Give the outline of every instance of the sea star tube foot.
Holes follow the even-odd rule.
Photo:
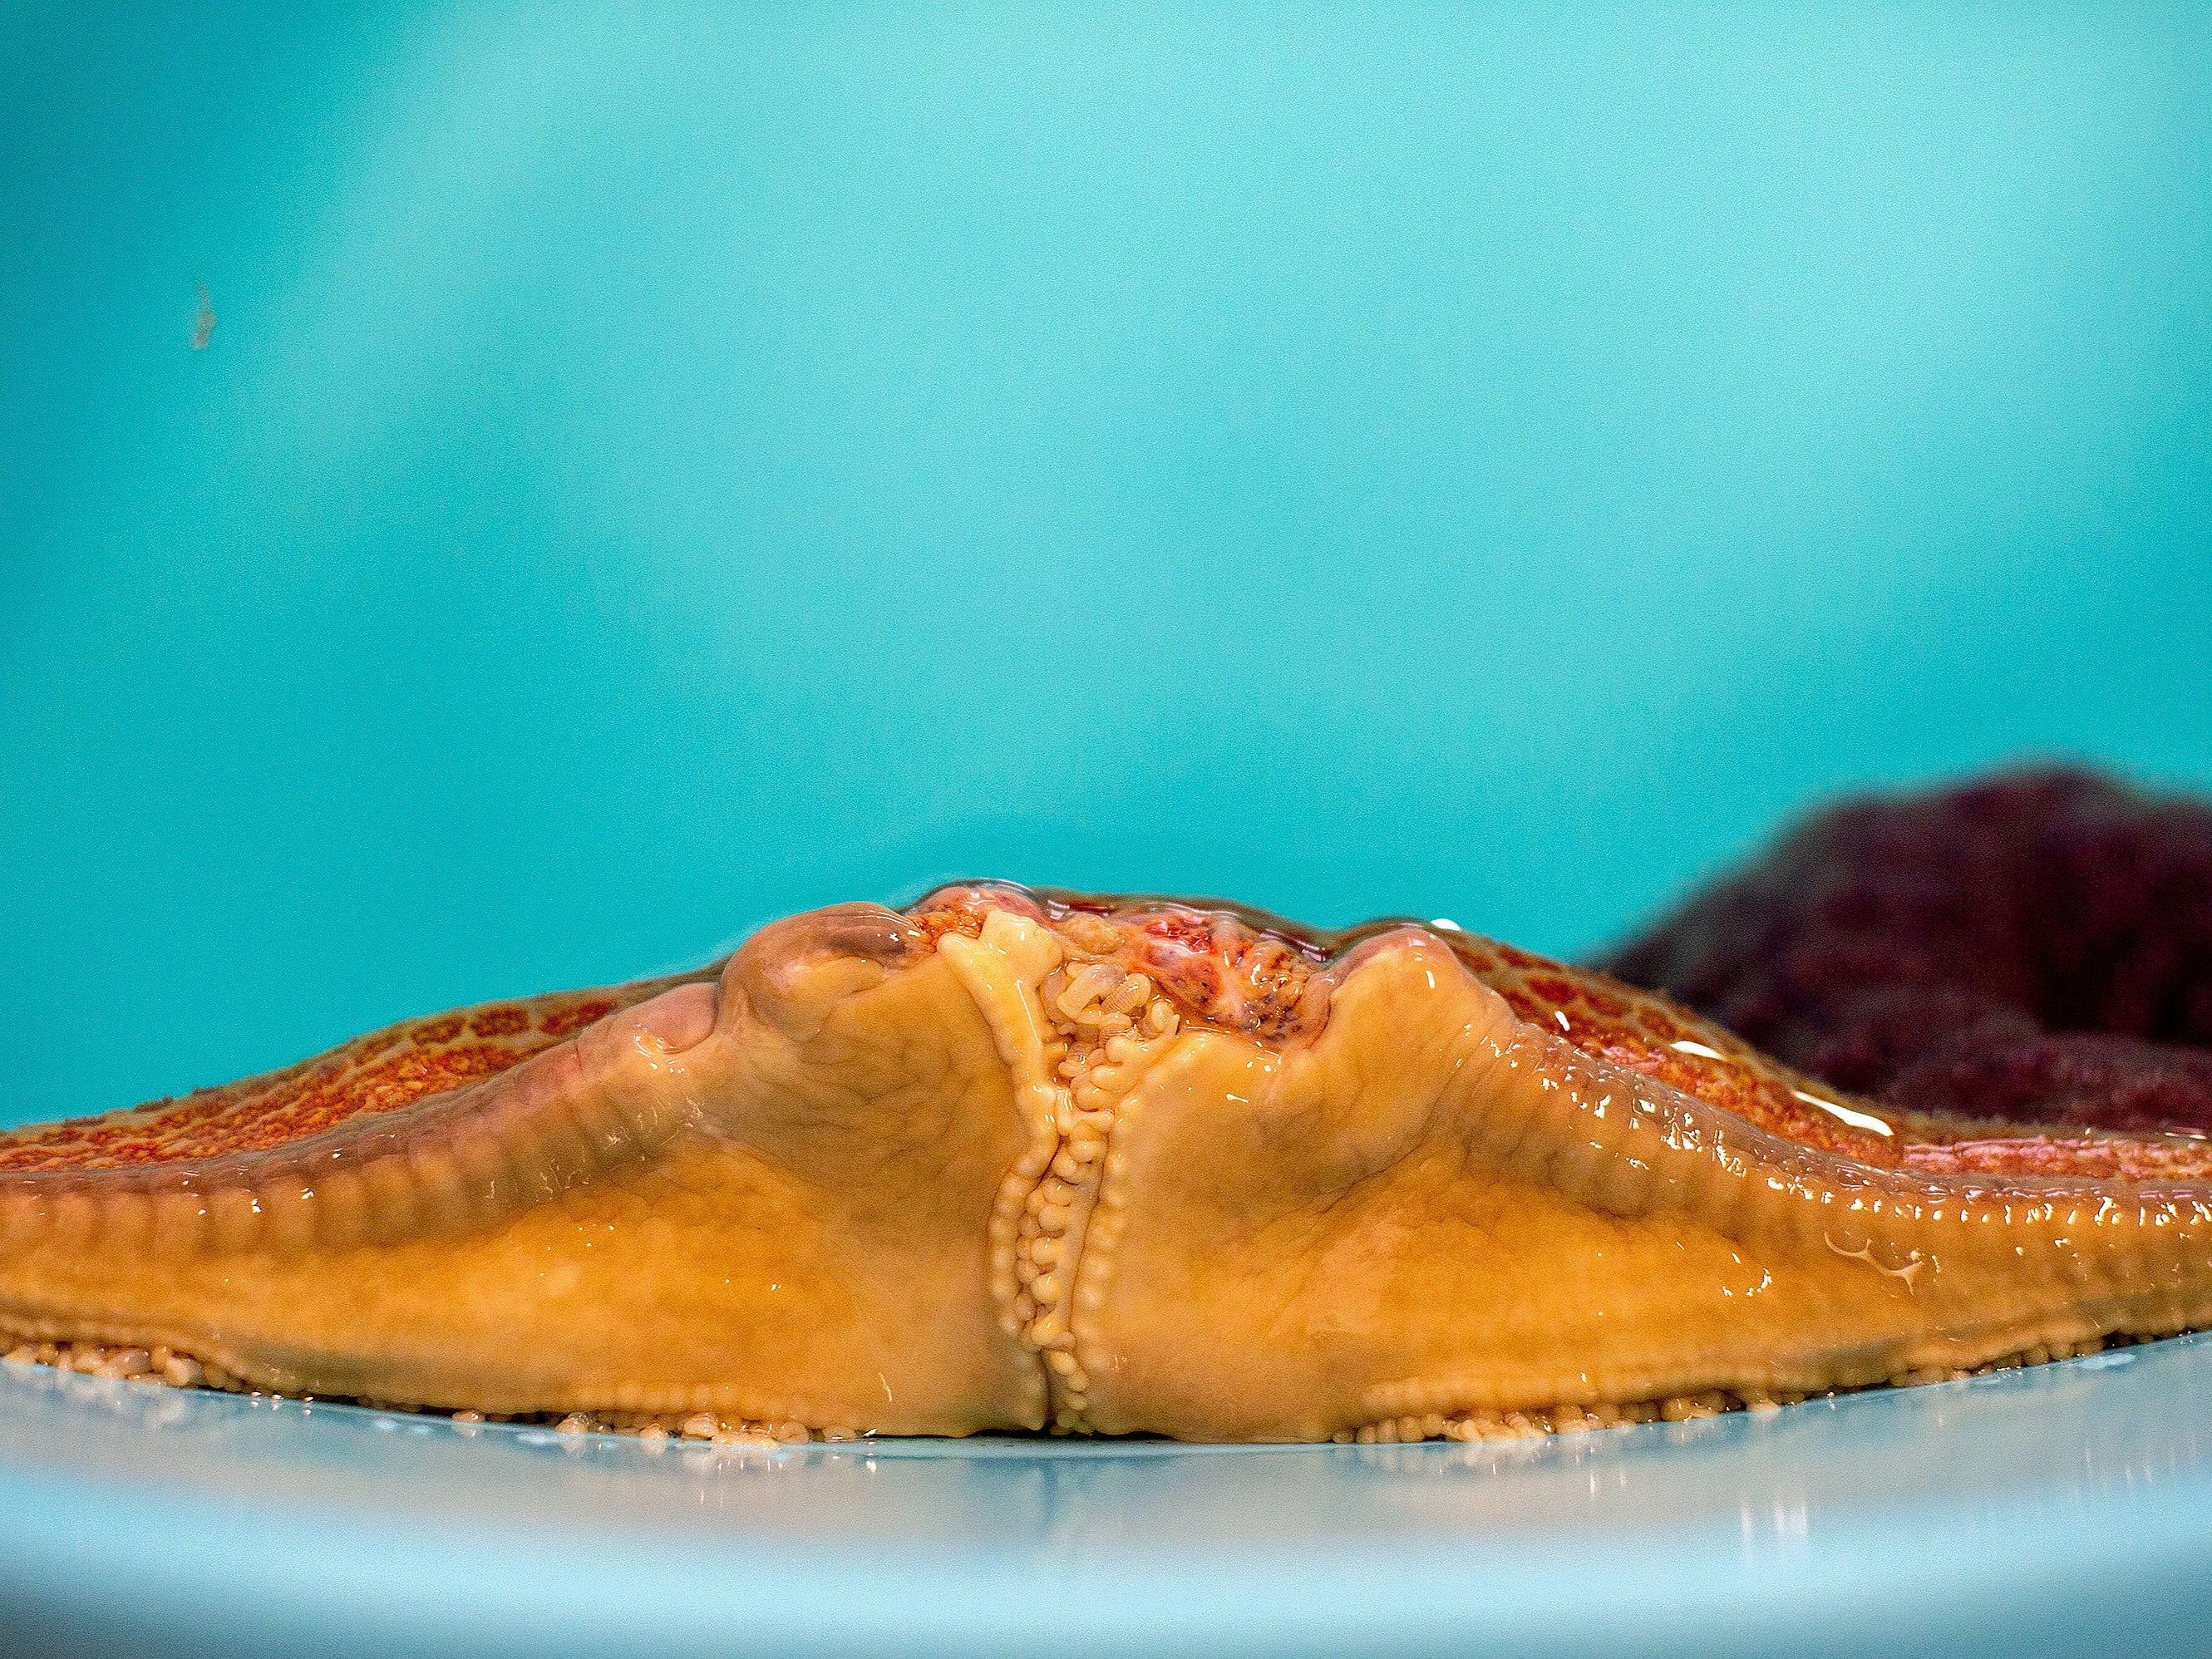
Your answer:
[[[1944,1121],[1855,1097],[1785,1066],[1664,997],[1438,924],[1389,921],[1322,933],[1217,902],[1105,898],[976,884],[940,890],[904,912],[853,904],[777,922],[700,974],[413,1021],[270,1077],[120,1113],[0,1135],[0,1352],[86,1369],[716,1439],[1022,1430],[1273,1441],[1498,1437],[1759,1407],[1837,1388],[1937,1377],[2212,1322],[2212,1152],[2154,1130],[2037,1133],[2033,1158],[1958,1168]]]

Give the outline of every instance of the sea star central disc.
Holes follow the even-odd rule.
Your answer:
[[[121,1113],[0,1135],[0,1329],[21,1357],[227,1384],[480,1412],[559,1413],[648,1431],[957,1434],[995,1428],[1232,1440],[1390,1439],[1570,1428],[1937,1376],[2212,1320],[2212,1149],[2159,1124],[1980,1121],[1856,1094],[1790,1068],[1666,997],[1440,925],[1389,921],[1324,933],[1226,904],[971,885],[940,890],[907,911],[845,905],[778,922],[700,974],[411,1021],[271,1075]]]

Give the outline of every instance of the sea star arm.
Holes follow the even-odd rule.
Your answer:
[[[1380,1423],[1414,1438],[1451,1424],[1714,1395],[1747,1401],[1960,1370],[2025,1352],[2064,1350],[2117,1330],[2175,1330],[2212,1317],[2212,1218],[2204,1188],[1933,1178],[1793,1142],[1522,1019],[1433,936],[1388,939],[1336,991],[1328,1030],[1310,1049],[1282,1058],[1230,1034],[1212,1035],[1155,1071],[1123,1107],[1127,1162],[1109,1176],[1078,1296],[1077,1350],[1089,1376],[1088,1426],[1235,1439],[1311,1439]]]
[[[736,1420],[945,1433],[1039,1419],[1044,1390],[1034,1363],[997,1328],[978,1213],[1030,1142],[986,1028],[934,953],[894,972],[908,930],[890,913],[860,906],[765,929],[711,980],[635,998],[492,1077],[387,1111],[360,1111],[310,1138],[218,1158],[61,1164],[53,1139],[18,1135],[0,1154],[39,1146],[45,1168],[0,1177],[0,1324],[19,1338],[172,1347],[258,1388],[514,1411],[594,1407],[657,1416],[705,1411]]]
[[[441,1017],[254,1083],[125,1115],[0,1136],[0,1336],[183,1353],[252,1386],[499,1412],[586,1412],[634,1427],[691,1419],[834,1431],[961,1433],[994,1427],[1275,1440],[1557,1426],[1928,1376],[2212,1322],[2212,1158],[2204,1142],[2147,1130],[2063,1135],[2033,1123],[1963,1158],[1953,1125],[1853,1097],[1783,1066],[1665,998],[1439,925],[1388,921],[1322,934],[1218,902],[1097,898],[982,884],[940,890],[906,914],[850,905],[775,923],[714,969],[617,991]]]

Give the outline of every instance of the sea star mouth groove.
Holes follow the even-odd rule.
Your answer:
[[[1321,932],[1228,903],[965,884],[939,889],[904,911],[851,904],[779,921],[698,973],[414,1020],[268,1076],[131,1110],[0,1135],[0,1351],[106,1373],[728,1438],[1029,1430],[1229,1440],[1404,1439],[1560,1431],[1945,1376],[2212,1323],[2212,1146],[2191,1123],[2084,1121],[2078,1074],[2055,1121],[1855,1093],[1828,1068],[1798,1071],[1668,996],[1439,923],[1397,919]],[[1750,1008],[1785,1007],[1783,1046],[1825,1054],[1790,932],[1765,915],[1753,930],[1794,990],[1778,1004],[1735,957],[1711,974],[1698,950],[1736,941],[1694,905],[1615,965]],[[1837,1004],[1893,1032],[1895,988]]]

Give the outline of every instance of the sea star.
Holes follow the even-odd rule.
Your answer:
[[[2153,798],[2078,769],[2012,774],[1927,795],[1852,802],[1812,817],[1751,866],[1716,884],[1605,964],[1626,979],[1668,991],[1762,1048],[1838,1085],[1900,1107],[1993,1121],[2010,1139],[2022,1124],[2212,1133],[2212,811],[2196,800]]]
[[[1223,1440],[1403,1439],[1572,1429],[1941,1376],[2212,1323],[2212,1146],[2153,1126],[1992,1125],[1863,1097],[1792,1069],[1662,995],[1437,923],[1391,921],[1326,933],[1218,902],[1093,897],[984,883],[941,889],[907,911],[848,904],[775,922],[713,968],[614,989],[489,1005],[392,1028],[280,1073],[122,1112],[0,1135],[0,1350],[124,1374],[692,1434],[962,1433],[1008,1428]]]

